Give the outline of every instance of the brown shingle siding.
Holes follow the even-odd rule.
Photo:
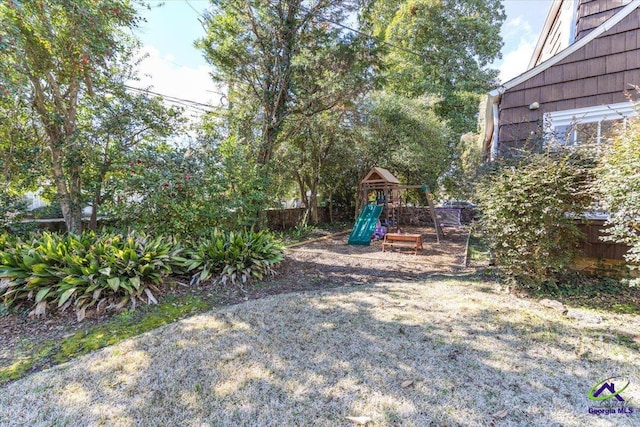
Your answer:
[[[638,43],[638,39],[640,35],[640,32],[629,32],[625,33],[625,49],[631,51],[629,50],[634,50],[638,48],[639,47]]]
[[[608,55],[608,54],[612,53],[612,42],[611,37],[607,36],[603,36],[594,40],[591,44],[593,48],[593,53],[592,57],[596,58]]]
[[[560,66],[556,66],[548,69],[544,71],[544,77],[545,85],[550,85],[565,81],[566,80],[573,80],[568,78],[565,78],[564,67]],[[574,75],[573,79],[577,77]],[[570,68],[575,68],[573,67],[567,67]]]
[[[627,57],[630,55],[626,52],[622,52],[624,53],[620,53],[607,56],[606,59],[605,72],[607,73],[624,72],[627,68]]]
[[[542,86],[545,84],[544,77],[544,73],[540,73],[520,85],[519,89],[526,89],[538,87]]]
[[[590,107],[598,105],[602,105],[609,104],[613,103],[613,94],[598,94],[600,95],[585,96],[576,98],[576,108],[583,108]]]
[[[525,92],[522,90],[518,91],[511,91],[505,94],[502,99],[501,106],[504,108],[520,107],[526,104],[525,97]]]
[[[548,105],[544,105],[545,112],[568,110],[575,109],[576,107],[576,99],[565,99]]]
[[[530,89],[525,90],[524,99],[525,105],[527,105],[527,107],[530,103],[537,102],[541,102],[541,92],[542,88],[538,87],[540,88],[536,88]]]
[[[596,0],[594,1],[580,1],[578,7],[576,17],[576,41],[581,39],[594,29],[603,23],[624,7],[625,3],[623,0]]]
[[[609,47],[610,51],[603,51],[603,55],[612,54],[623,52],[627,51],[626,42],[626,33],[619,33],[621,34],[610,35],[612,36],[603,37],[603,40],[608,40]]]
[[[564,76],[564,80],[567,81],[578,79],[578,69],[579,68],[574,65],[568,64],[570,65],[564,65],[560,67],[556,67],[561,69],[561,75]]]
[[[633,89],[628,85],[633,85],[640,86],[640,70],[629,70],[624,73],[623,82],[623,87],[627,90]]]
[[[576,74],[575,78],[580,79],[601,75],[606,72],[606,61],[601,58],[594,58],[583,61],[579,63],[574,63],[567,66],[574,68]]]
[[[501,145],[510,141],[514,143],[513,146],[517,146],[518,144],[529,139],[532,135],[540,131],[539,122],[522,122],[508,125],[505,125],[500,128],[500,137]]]
[[[539,132],[544,113],[560,111],[618,103],[626,101],[624,90],[631,90],[629,84],[640,85],[640,9],[636,9],[619,23],[562,60],[519,84],[506,90],[501,99],[499,141],[501,153],[503,145],[523,148],[533,132]],[[580,7],[598,8],[610,11],[621,6],[620,0],[607,1],[604,5],[604,0],[580,1]],[[540,109],[530,111],[527,106],[533,102],[540,102]]]
[[[525,106],[517,108],[505,109],[500,112],[501,118],[501,125],[515,125],[526,122],[530,121],[530,110]]]
[[[540,97],[540,102],[547,103],[557,101],[563,99],[563,91],[562,87],[565,83],[558,83],[549,86],[545,86],[541,92]]]
[[[597,77],[597,89],[598,93],[605,94],[603,93],[618,92],[624,90],[624,73],[617,73],[615,74],[610,74],[602,75]]]

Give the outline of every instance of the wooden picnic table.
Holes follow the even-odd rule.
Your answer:
[[[390,233],[386,233],[382,246],[382,251],[385,252],[388,245],[393,248],[394,246],[409,247],[413,248],[415,256],[417,253],[418,249],[423,249],[423,242],[421,234],[408,234]]]

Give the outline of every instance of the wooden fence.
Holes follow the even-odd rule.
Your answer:
[[[269,229],[276,230],[284,230],[293,228],[300,224],[305,214],[305,208],[290,208],[286,209],[270,209],[265,211],[266,217],[266,222]],[[318,219],[320,224],[324,223],[328,223],[332,221],[345,221],[353,219],[353,211],[344,209],[333,209],[330,215],[329,207],[318,207]]]

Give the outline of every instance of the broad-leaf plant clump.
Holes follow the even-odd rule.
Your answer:
[[[81,321],[89,312],[100,313],[111,310],[117,311],[143,304],[156,304],[169,281],[169,276],[187,274],[194,276],[192,283],[209,280],[221,282],[241,283],[275,274],[274,266],[284,258],[282,248],[268,231],[220,232],[216,230],[210,236],[201,238],[192,244],[181,245],[176,239],[168,237],[155,237],[139,232],[118,233],[86,231],[79,235],[69,234],[63,235],[47,232],[24,239],[6,234],[0,234],[0,297],[5,306],[30,310],[32,315],[43,315],[51,311],[73,310]]]

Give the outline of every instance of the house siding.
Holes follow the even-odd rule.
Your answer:
[[[579,0],[576,15],[576,20],[575,41],[578,41],[607,20],[627,4],[630,0]]]
[[[528,146],[527,140],[535,140],[542,136],[542,120],[545,113],[601,105],[623,102],[627,100],[624,91],[632,89],[630,85],[640,85],[640,9],[636,9],[616,25],[583,47],[539,74],[504,92],[500,102],[500,126],[499,130],[500,152],[504,154],[511,148],[524,148]],[[605,3],[602,7],[607,7],[622,3],[617,1],[598,2]],[[528,106],[537,101],[541,108],[534,110],[529,110]],[[589,1],[582,1],[581,6],[587,8]]]

